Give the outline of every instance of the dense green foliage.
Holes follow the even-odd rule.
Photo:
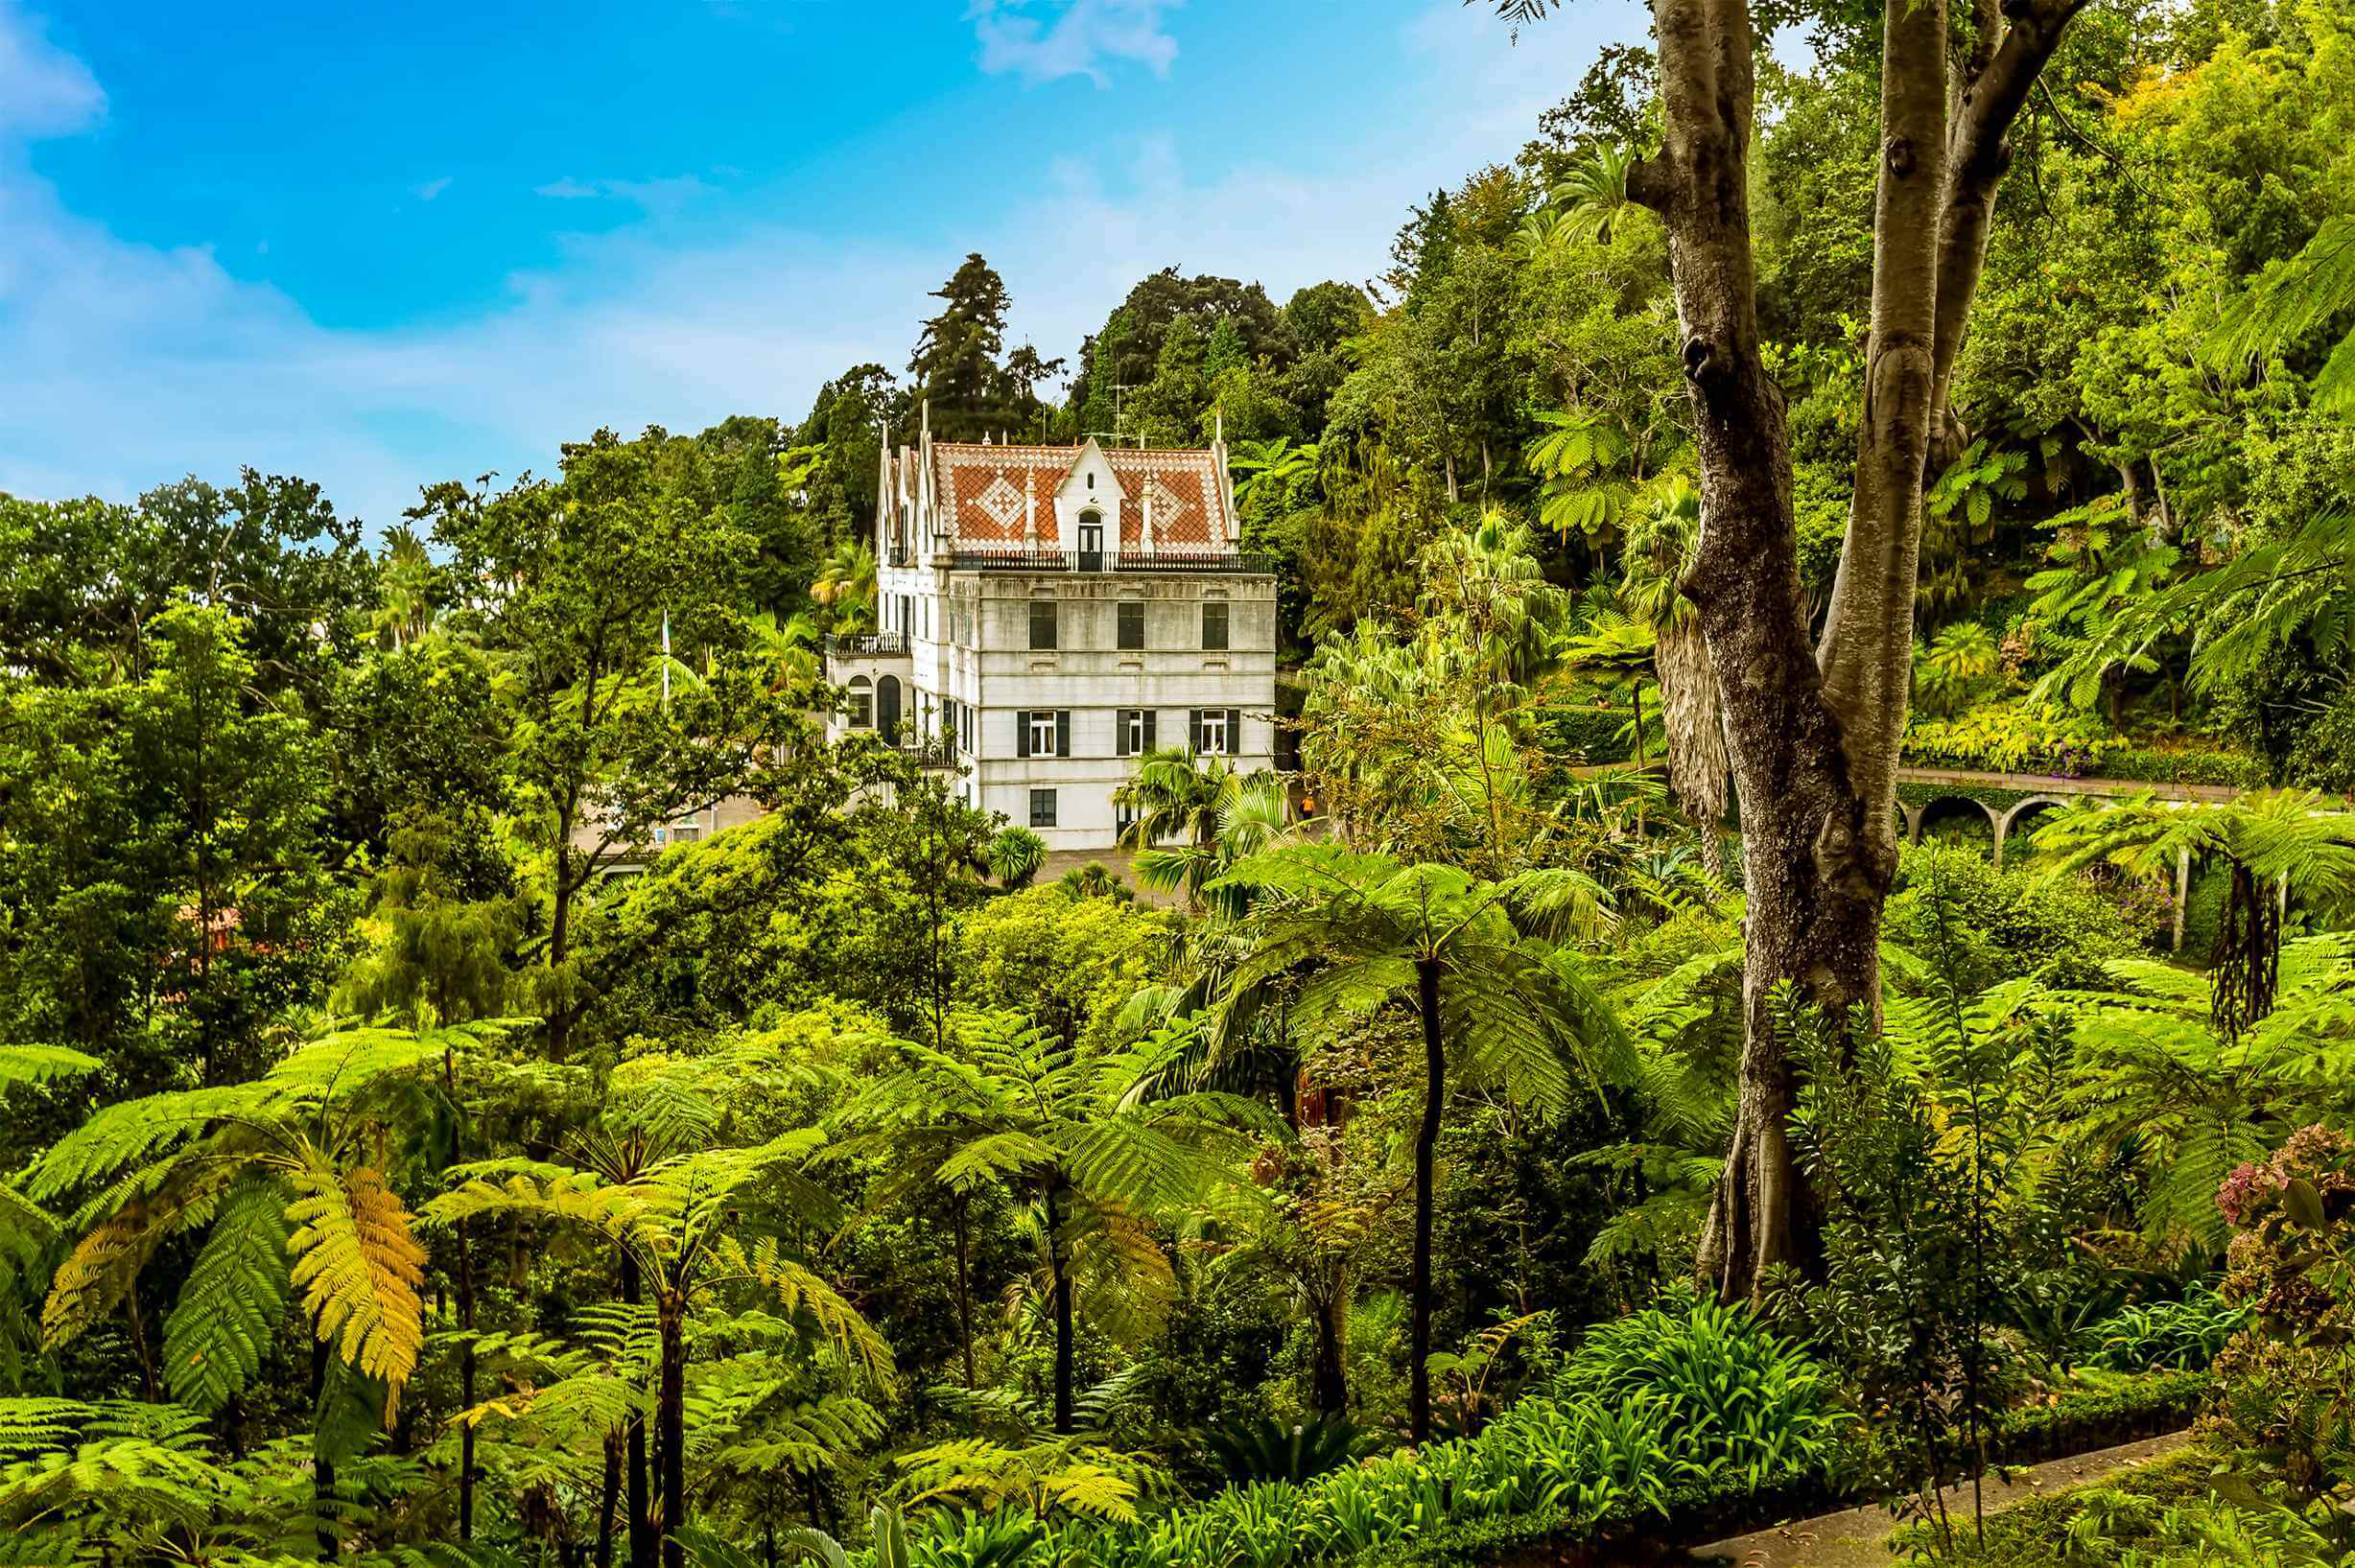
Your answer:
[[[174,483],[132,503],[0,501],[0,1561],[770,1567],[801,1557],[886,1568],[1458,1563],[1868,1496],[1926,1513],[1925,1551],[2087,1565],[2340,1560],[2355,1462],[2348,1226],[2355,1221],[2355,433],[2347,423],[2355,189],[2355,13],[2343,0],[2087,9],[2020,122],[1953,400],[1969,436],[1929,482],[1907,764],[2045,779],[1914,777],[1874,1004],[1824,1018],[1775,993],[1814,1233],[1802,1264],[1743,1303],[1693,1295],[1696,1244],[1727,1161],[1744,1040],[1745,861],[1709,655],[1680,588],[1703,520],[1663,227],[1627,190],[1660,126],[1649,53],[1612,49],[1520,151],[1416,204],[1369,287],[1151,274],[1064,361],[1006,343],[1006,284],[974,254],[939,289],[903,373],[862,363],[826,383],[806,415],[567,444],[550,477],[427,486],[405,523],[365,531],[295,479]],[[1229,444],[1247,546],[1274,556],[1298,773],[1249,777],[1178,747],[1136,759],[1119,851],[1060,875],[1039,835],[977,809],[926,749],[825,737],[824,637],[877,622],[872,482],[882,440],[925,418],[945,438]],[[1858,18],[1825,13],[1811,70],[1762,61],[1755,258],[1772,370],[1789,412],[1802,586],[1820,619],[1839,562],[1864,398],[1876,59]],[[2212,1494],[2187,1463],[1971,1532],[1939,1510],[1940,1486],[2001,1462],[2175,1423],[2203,1402],[2229,1434],[2236,1474]],[[2059,801],[2051,776],[2151,785]]]

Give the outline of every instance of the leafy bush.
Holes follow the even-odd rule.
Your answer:
[[[1678,1457],[1695,1462],[1707,1455],[1712,1470],[1730,1470],[1761,1485],[1782,1473],[1818,1470],[1833,1453],[1846,1417],[1835,1410],[1831,1386],[1823,1369],[1810,1357],[1767,1330],[1748,1309],[1703,1298],[1688,1287],[1678,1287],[1651,1308],[1591,1329],[1562,1372],[1561,1383],[1608,1401],[1651,1395],[1666,1401]]]
[[[1924,843],[1903,849],[1896,886],[1886,911],[1888,940],[1922,956],[1938,949],[1930,893],[1933,888],[1948,909],[1947,933],[1961,988],[1970,992],[2040,971],[2057,985],[2084,986],[2106,983],[2102,965],[2136,948],[2135,933],[2117,905],[2082,878],[2045,877],[2019,865],[1998,871],[1979,850]]]
[[[2355,1139],[2318,1124],[2296,1131],[2271,1158],[2238,1166],[2217,1191],[2217,1206],[2234,1231],[2223,1295],[2250,1308],[2250,1322],[2218,1359],[2215,1370],[2225,1386],[2225,1407],[2247,1447],[2276,1455],[2292,1484],[2316,1491],[2355,1479],[2355,1368],[2346,1350],[2355,1331]]]
[[[1634,714],[1629,707],[1615,705],[1603,707],[1554,707],[1546,711],[1541,722],[1545,752],[1579,764],[1599,764],[1632,761],[1636,754],[1632,728]],[[1644,712],[1645,757],[1656,759],[1662,755],[1665,737],[1655,704],[1647,702]]]
[[[2028,771],[2072,777],[2101,775],[2108,758],[2125,749],[2125,743],[2096,717],[2059,704],[2020,699],[1974,706],[1949,718],[1919,716],[1908,727],[1901,743],[1901,761],[1910,765],[1944,766],[2003,772]]]
[[[2091,1357],[2092,1365],[2126,1371],[2143,1371],[2160,1369],[2199,1369],[2206,1367],[2247,1322],[2246,1308],[2225,1301],[2211,1286],[2200,1285],[2178,1301],[2152,1303],[2126,1308],[2093,1328],[2091,1335],[2098,1346]]]
[[[1359,1439],[1356,1427],[1345,1415],[1330,1414],[1304,1424],[1285,1424],[1261,1416],[1219,1423],[1204,1431],[1204,1444],[1211,1458],[1231,1483],[1272,1481],[1305,1482],[1347,1462]]]

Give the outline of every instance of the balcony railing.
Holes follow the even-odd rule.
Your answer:
[[[1117,570],[1126,573],[1195,573],[1273,574],[1276,569],[1274,559],[1259,552],[1241,551],[1133,551],[1125,550],[1119,552]]]
[[[832,658],[884,658],[907,655],[909,650],[907,634],[899,632],[874,632],[854,634],[829,634],[824,640],[824,652]]]
[[[1023,573],[1104,572],[1145,573],[1219,573],[1272,574],[1276,569],[1272,558],[1256,552],[1186,550],[1081,552],[1051,550],[957,550],[949,555],[952,569]]]

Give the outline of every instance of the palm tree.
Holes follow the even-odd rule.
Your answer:
[[[373,621],[378,632],[396,650],[421,642],[433,629],[439,574],[422,540],[405,523],[388,529],[379,576],[379,605]]]
[[[878,1380],[889,1374],[889,1355],[879,1336],[848,1302],[810,1266],[798,1240],[833,1219],[832,1205],[797,1173],[827,1142],[822,1130],[800,1128],[745,1147],[711,1146],[722,1135],[728,1108],[761,1084],[772,1067],[765,1052],[749,1046],[669,1065],[635,1083],[632,1096],[609,1106],[604,1128],[577,1142],[578,1164],[568,1167],[536,1160],[494,1160],[458,1168],[459,1185],[424,1205],[421,1216],[434,1225],[452,1225],[483,1216],[514,1215],[577,1227],[608,1240],[622,1257],[624,1302],[650,1296],[658,1346],[655,1364],[655,1542],[665,1568],[684,1568],[687,1334],[692,1315],[714,1309],[718,1294],[730,1285],[753,1287],[821,1333],[846,1364]],[[648,1550],[633,1508],[633,1568]]]
[[[1045,864],[1048,850],[1045,841],[1032,830],[1017,825],[1009,825],[1001,829],[987,844],[984,854],[989,873],[1007,890],[1019,890],[1030,884]]]
[[[874,1085],[846,1119],[870,1130],[853,1149],[895,1161],[897,1185],[933,1182],[959,1198],[1000,1182],[1031,1203],[1028,1229],[1040,1253],[1056,1340],[1052,1418],[1058,1435],[1073,1431],[1073,1318],[1083,1295],[1092,1317],[1117,1337],[1131,1338],[1159,1319],[1172,1286],[1172,1267],[1152,1231],[1154,1217],[1184,1212],[1200,1200],[1269,1124],[1261,1107],[1234,1095],[1201,1090],[1149,1098],[1135,1092],[1183,1048],[1182,1031],[1164,1030],[1123,1050],[1093,1054],[1008,1013],[967,1013],[956,1018],[952,1052],[902,1041],[903,1071]],[[969,1320],[970,1292],[960,1247],[960,1317]]]
[[[1628,176],[1635,159],[1635,148],[1625,145],[1597,145],[1549,192],[1548,202],[1561,208],[1573,235],[1607,242],[1617,222],[1629,207]]]
[[[1114,870],[1101,861],[1091,861],[1063,875],[1057,884],[1069,896],[1074,899],[1103,898],[1124,902],[1133,901],[1134,895]]]
[[[830,612],[831,624],[836,631],[855,632],[874,626],[878,594],[878,565],[872,547],[860,541],[847,541],[835,547],[821,564],[809,591],[812,598]]]
[[[1220,1009],[1229,1014],[1259,1009],[1270,990],[1305,972],[1292,1007],[1296,1027],[1330,1033],[1382,1007],[1412,1002],[1425,1044],[1424,1106],[1415,1144],[1415,1231],[1412,1277],[1411,1423],[1414,1441],[1425,1442],[1430,1433],[1431,1235],[1435,1164],[1450,1066],[1460,1081],[1494,1084],[1519,1103],[1549,1111],[1567,1105],[1579,1080],[1628,1076],[1633,1055],[1625,1035],[1565,953],[1517,930],[1508,910],[1542,907],[1561,895],[1567,873],[1531,872],[1493,884],[1450,865],[1413,864],[1322,844],[1295,844],[1256,856],[1232,869],[1219,885],[1249,898],[1244,922],[1251,947],[1229,972]]]
[[[1205,889],[1232,863],[1264,850],[1291,830],[1289,800],[1284,783],[1272,773],[1241,774],[1215,758],[1198,759],[1185,748],[1171,747],[1145,753],[1132,781],[1115,790],[1115,801],[1135,816],[1119,841],[1134,852],[1133,864],[1142,885],[1160,892],[1184,892],[1192,907],[1202,908]]]
[[[807,613],[797,613],[782,621],[770,611],[748,619],[744,623],[751,639],[750,652],[756,667],[763,671],[767,689],[774,694],[804,690],[817,683],[823,674],[823,665],[816,651],[817,626]]]

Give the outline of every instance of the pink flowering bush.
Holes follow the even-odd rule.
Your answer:
[[[2239,1166],[2216,1194],[2220,1211],[2234,1229],[2222,1295],[2251,1310],[2251,1322],[2216,1362],[2227,1415],[2248,1445],[2272,1457],[2296,1485],[2317,1492],[2334,1491],[2355,1481],[2355,1140],[2330,1127],[2311,1126],[2296,1132],[2270,1158]]]

